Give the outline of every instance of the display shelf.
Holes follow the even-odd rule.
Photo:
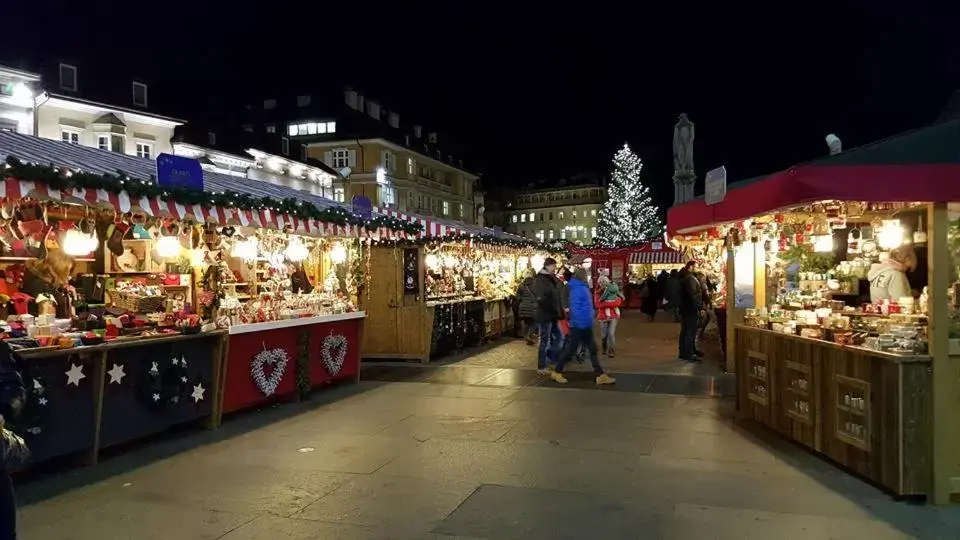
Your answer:
[[[363,318],[367,315],[362,311],[348,313],[324,315],[320,316],[291,319],[236,325],[230,327],[229,334],[232,335],[293,327]]]
[[[768,358],[766,354],[761,353],[754,351],[748,351],[747,355],[749,362],[749,376],[751,380],[749,386],[750,389],[748,395],[749,399],[764,406],[768,404],[769,388],[769,375]]]
[[[866,452],[870,452],[870,382],[838,374],[834,374],[834,389],[836,398],[835,407],[835,435],[837,439]]]

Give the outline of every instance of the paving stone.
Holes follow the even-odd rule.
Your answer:
[[[656,440],[662,433],[658,430],[636,429],[612,430],[607,424],[600,422],[573,424],[566,422],[520,422],[503,435],[500,442],[518,442],[556,445],[561,447],[590,450],[610,450],[648,455],[652,452]]]
[[[519,422],[508,419],[446,416],[434,417],[411,416],[384,430],[379,434],[394,437],[410,437],[421,442],[432,439],[467,439],[494,442],[501,438]]]
[[[493,485],[483,485],[438,526],[434,531],[451,534],[469,535],[487,538],[536,540],[541,539],[578,539],[593,538],[614,540],[658,537],[659,520],[657,515],[639,501],[601,497],[579,493]]]
[[[427,531],[453,511],[477,488],[477,484],[460,482],[443,478],[429,479],[376,475],[357,477],[340,485],[337,489],[292,516],[296,518],[377,527],[407,531],[415,529]]]
[[[777,459],[775,454],[767,449],[753,444],[738,433],[725,432],[721,433],[707,433],[696,431],[670,431],[657,439],[653,453],[658,456],[667,456],[679,458],[708,459],[716,461],[757,462],[773,462]]]
[[[326,523],[310,520],[287,518],[272,516],[261,516],[222,537],[222,540],[407,540],[413,537],[408,533],[393,531],[387,529],[336,523]]]

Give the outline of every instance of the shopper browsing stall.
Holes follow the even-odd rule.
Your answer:
[[[612,283],[607,276],[603,275],[598,279],[598,286],[595,301],[597,308],[597,318],[600,325],[602,343],[601,354],[608,354],[611,359],[615,355],[616,330],[620,316],[619,308],[624,298],[616,284]]]
[[[518,314],[522,324],[522,336],[528,345],[534,345],[534,319],[537,309],[537,299],[534,289],[536,282],[536,272],[532,269],[528,268],[525,272],[525,277],[518,287],[516,293],[518,301]]]
[[[694,261],[690,261],[678,274],[677,278],[679,283],[679,306],[681,325],[679,340],[679,359],[685,361],[695,361],[699,360],[695,353],[695,342],[698,329],[700,313],[702,306],[702,295],[699,282],[693,274],[695,265]]]

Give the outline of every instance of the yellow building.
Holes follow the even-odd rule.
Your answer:
[[[507,231],[528,238],[536,238],[542,241],[563,240],[584,244],[590,244],[596,236],[599,216],[607,197],[605,187],[599,185],[587,184],[521,191],[517,195],[515,202],[510,203],[506,209]]]
[[[421,144],[425,150],[421,152],[383,138],[368,138],[347,140],[328,140],[305,143],[306,157],[319,160],[339,171],[349,168],[345,190],[345,202],[349,202],[355,195],[368,197],[374,205],[386,206],[417,214],[440,217],[472,224],[476,223],[474,188],[478,177],[453,164],[451,158],[444,162],[442,155],[429,156],[430,144]]]

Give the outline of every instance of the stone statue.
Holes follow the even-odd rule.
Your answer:
[[[485,215],[484,217],[485,210],[485,206],[480,206],[477,210],[477,219],[476,219],[478,227],[485,227]]]
[[[674,129],[673,142],[673,149],[675,173],[694,173],[693,153],[694,133],[694,125],[688,118],[686,114],[680,114],[679,119]]]

